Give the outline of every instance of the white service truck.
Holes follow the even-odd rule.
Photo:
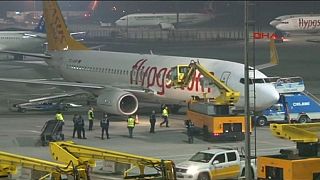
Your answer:
[[[220,179],[238,179],[245,176],[245,164],[244,157],[240,155],[237,150],[215,149],[211,149],[198,152],[194,155],[188,160],[183,162],[176,165],[176,175],[178,180],[213,180]],[[256,160],[250,157],[251,161],[251,165],[250,172],[251,170],[252,179],[256,179]]]

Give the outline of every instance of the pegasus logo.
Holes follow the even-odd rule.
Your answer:
[[[53,13],[52,14],[53,20],[51,24],[50,25],[53,32],[52,31],[53,37],[54,39],[58,41],[59,41],[60,44],[65,44],[66,42],[66,38],[64,34],[62,26],[63,22],[61,19],[62,18],[59,18],[57,9],[53,9]]]
[[[156,93],[159,95],[164,95],[166,89],[170,89],[171,88],[171,84],[166,84],[166,79],[169,79],[171,71],[171,68],[163,68],[159,69],[155,66],[147,66],[143,65],[147,62],[147,59],[140,59],[132,66],[132,70],[130,76],[130,84],[132,84],[139,85],[145,87],[157,87],[161,89]],[[207,89],[206,93],[208,93],[212,92],[210,88],[204,88],[200,85],[201,74],[197,72],[195,76],[193,78],[189,85],[186,89],[188,91],[205,92],[205,89]]]
[[[320,27],[320,20],[304,20],[303,18],[299,18],[298,26],[303,28],[304,29],[310,29],[308,28],[312,29],[315,29],[316,27]]]

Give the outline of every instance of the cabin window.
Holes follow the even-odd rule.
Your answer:
[[[230,152],[226,154],[227,156],[228,162],[232,161],[236,161],[237,160],[235,152]]]

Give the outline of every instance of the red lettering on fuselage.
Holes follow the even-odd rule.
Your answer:
[[[132,70],[130,76],[130,84],[140,85],[141,86],[149,88],[150,87],[158,87],[161,89],[156,93],[159,95],[164,95],[165,93],[165,89],[169,89],[171,88],[171,84],[169,83],[165,83],[165,80],[170,78],[171,68],[163,68],[159,69],[155,66],[144,66],[144,65],[147,61],[147,59],[140,59],[132,66]],[[196,73],[187,88],[181,90],[194,91],[198,92],[200,88],[200,83],[201,75],[200,73]],[[206,92],[208,93],[212,92],[210,88],[206,88],[207,90]],[[201,92],[205,92],[205,90],[206,89],[202,87],[201,88]]]
[[[298,21],[298,26],[304,29],[316,29],[314,28],[320,27],[320,19],[308,20],[302,19],[304,18],[299,18]]]

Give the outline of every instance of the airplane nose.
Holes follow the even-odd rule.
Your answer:
[[[273,105],[278,102],[278,101],[280,97],[278,92],[273,85],[269,84],[271,85],[267,88],[264,88],[260,93],[256,94],[257,98],[257,106],[258,106],[257,110],[263,110]]]
[[[285,31],[286,29],[285,25],[283,24],[279,24],[275,26],[276,29],[281,31]]]
[[[269,24],[274,27],[278,24],[278,21],[274,20],[272,20]]]

